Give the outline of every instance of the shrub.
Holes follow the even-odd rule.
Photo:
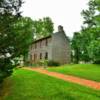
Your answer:
[[[58,66],[61,65],[57,62],[50,60],[40,60],[38,63],[39,66]]]
[[[1,59],[0,60],[0,84],[2,82],[5,77],[6,79],[6,77],[11,75],[13,71],[13,68],[16,66],[12,65],[12,63],[9,58],[3,58]]]
[[[49,61],[48,62],[48,66],[59,66],[61,65],[57,62],[51,60]]]
[[[48,60],[40,60],[38,63],[39,66],[48,66]]]

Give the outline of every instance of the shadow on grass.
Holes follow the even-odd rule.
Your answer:
[[[10,87],[12,84],[12,82],[10,78],[8,78],[10,77],[6,78],[0,86],[0,100],[4,100],[5,97],[9,95],[10,91]]]

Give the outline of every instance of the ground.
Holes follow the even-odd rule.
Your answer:
[[[53,77],[38,73],[38,72],[29,71],[29,70],[20,69],[16,69],[13,74],[12,76],[5,80],[4,84],[3,91],[2,99],[0,99],[1,100],[33,100],[100,100],[100,92],[99,90],[95,90],[87,87],[72,83],[63,81],[64,80],[57,79]]]

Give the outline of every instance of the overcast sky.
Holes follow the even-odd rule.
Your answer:
[[[89,0],[23,0],[26,2],[23,5],[22,9],[21,10],[23,11],[22,15],[25,16],[31,17],[34,20],[39,20],[37,19],[49,16],[52,20],[54,23],[55,31],[53,32],[57,31],[57,27],[58,25],[62,25],[63,26],[65,31],[68,36],[72,37],[73,33],[73,32],[78,31],[82,28],[81,27],[83,19],[81,15],[80,14],[82,10],[87,8],[88,7],[87,4]]]

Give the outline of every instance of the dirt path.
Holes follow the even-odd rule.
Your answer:
[[[63,80],[75,83],[86,86],[92,88],[99,90],[100,90],[100,82],[98,82],[94,81],[81,78],[69,75],[66,75],[55,72],[50,72],[44,69],[40,68],[32,68],[24,67],[26,68],[22,68],[25,69],[30,70],[42,73],[43,74],[44,74],[58,78]]]

